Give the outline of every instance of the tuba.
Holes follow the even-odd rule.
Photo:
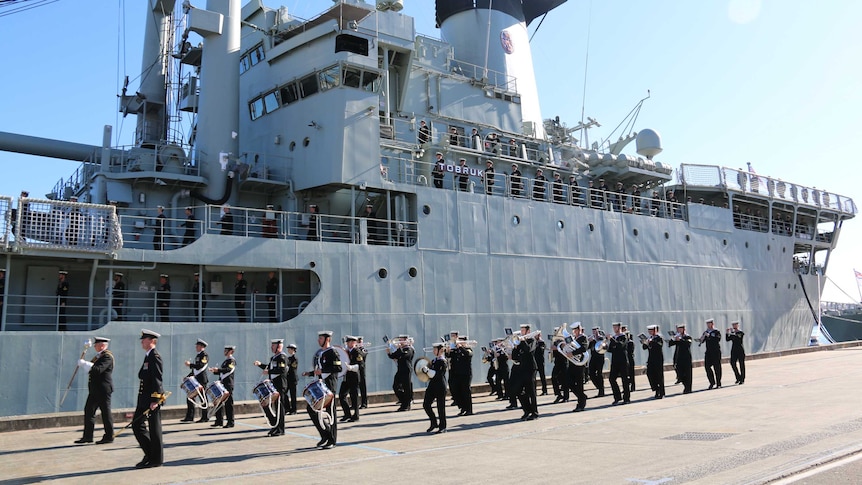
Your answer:
[[[586,366],[591,357],[591,353],[588,351],[578,354],[574,354],[573,351],[581,348],[582,346],[575,340],[573,339],[569,342],[560,342],[557,348],[560,353],[572,364],[578,366]]]
[[[603,355],[607,352],[609,346],[608,342],[608,338],[602,330],[598,330],[598,337],[595,342],[593,349],[596,353]]]

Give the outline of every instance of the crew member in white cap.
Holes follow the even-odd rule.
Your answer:
[[[359,406],[358,386],[359,384],[359,363],[360,355],[359,350],[356,345],[358,339],[354,336],[348,335],[345,338],[346,351],[350,360],[348,366],[349,371],[343,378],[339,392],[339,401],[344,415],[341,419],[342,422],[347,421],[355,422],[359,420],[358,412]],[[348,403],[348,396],[350,400]]]
[[[390,346],[385,347],[388,357],[397,362],[397,369],[393,381],[393,391],[399,403],[399,407],[396,411],[406,411],[410,410],[412,403],[413,396],[412,373],[412,364],[415,352],[412,346],[408,343],[411,338],[407,335],[400,335],[393,344],[397,348],[393,351]]]
[[[183,247],[187,246],[194,242],[196,237],[197,220],[194,215],[193,208],[191,207],[186,207],[185,210],[186,220],[180,226],[185,228],[184,233],[182,244]]]
[[[56,291],[56,295],[58,299],[58,331],[66,331],[67,316],[66,318],[67,302],[70,287],[68,280],[68,272],[64,270],[58,271],[58,283]]]
[[[287,360],[287,386],[286,390],[287,396],[285,399],[286,414],[291,415],[297,414],[297,389],[298,377],[297,373],[298,365],[298,360],[296,356],[297,348],[295,344],[291,343],[286,346]]]
[[[89,392],[84,410],[84,430],[83,437],[74,443],[93,443],[95,421],[95,411],[99,409],[104,429],[104,436],[96,444],[113,443],[113,424],[111,412],[111,396],[113,391],[112,374],[114,363],[113,354],[107,349],[110,339],[103,337],[94,337],[94,348],[97,354],[90,360],[79,359],[78,366],[82,369],[88,371],[88,384]]]
[[[708,389],[720,388],[722,375],[721,362],[721,346],[722,336],[719,330],[714,328],[714,320],[711,318],[705,321],[707,328],[701,338],[701,343],[706,343],[706,348],[704,360],[704,366],[708,380],[710,384]]]
[[[144,453],[144,458],[136,464],[136,468],[160,467],[163,463],[163,452],[160,408],[164,401],[165,397],[162,385],[163,371],[163,362],[156,348],[160,334],[143,328],[140,339],[142,348],[145,352],[145,358],[138,374],[140,381],[136,408],[133,418],[134,423],[132,427],[135,436]]]
[[[113,309],[117,315],[117,321],[123,321],[125,297],[126,286],[123,280],[124,274],[120,272],[114,272],[114,281],[111,294],[111,304]]]
[[[445,375],[447,368],[446,360],[444,354],[445,342],[437,342],[433,344],[434,359],[429,364],[421,369],[430,379],[426,389],[423,403],[423,407],[430,420],[430,426],[426,431],[431,434],[436,428],[436,433],[445,433],[447,428],[446,413],[446,384]],[[432,406],[436,400],[437,416],[435,416]]]
[[[164,207],[160,205],[157,208],[157,215],[153,227],[154,233],[153,242],[154,250],[161,251],[164,246],[164,232],[166,217],[164,213]]]
[[[739,329],[739,321],[734,321],[731,328],[727,330],[726,336],[726,340],[732,342],[730,363],[736,377],[736,384],[743,384],[745,380],[745,351],[743,345],[744,332]]]
[[[203,388],[207,389],[208,378],[206,373],[208,361],[208,355],[206,351],[207,342],[201,339],[197,339],[195,346],[197,353],[193,361],[186,360],[184,364],[191,369],[187,377],[194,377]],[[187,412],[185,418],[180,422],[194,422],[195,410],[199,407],[187,399]],[[208,422],[208,410],[204,407],[201,411],[201,417],[198,423]]]
[[[165,274],[160,274],[159,281],[159,286],[156,297],[159,316],[159,322],[168,322],[169,320],[171,292],[171,287],[169,281],[169,275]]]
[[[591,381],[598,391],[596,398],[605,396],[605,385],[603,371],[605,360],[605,355],[596,350],[596,342],[601,342],[604,338],[600,326],[592,326],[592,334],[588,339],[591,355],[589,365],[589,376]]]
[[[649,325],[647,328],[649,334],[647,339],[642,342],[642,348],[648,352],[646,372],[651,388],[655,393],[654,397],[661,400],[665,394],[664,377],[663,340],[660,334],[658,325]]]
[[[341,370],[341,361],[339,355],[331,346],[331,339],[333,334],[332,330],[321,330],[318,335],[319,348],[313,358],[314,367],[313,371],[303,373],[304,376],[314,376],[325,385],[327,393],[337,388],[338,374]],[[335,399],[331,399],[330,404],[319,410],[314,409],[309,403],[306,408],[307,412],[320,435],[321,439],[317,444],[318,448],[325,449],[330,449],[336,445],[337,439],[337,408]]]
[[[254,365],[263,369],[263,374],[268,376],[269,379],[279,393],[279,404],[277,407],[275,416],[271,415],[268,409],[264,409],[266,415],[272,427],[268,433],[268,436],[279,436],[284,435],[284,420],[286,396],[287,378],[287,357],[283,350],[283,339],[271,339],[271,349],[273,354],[268,363],[263,363],[255,360]]]
[[[511,372],[510,408],[516,397],[520,404],[523,414],[520,420],[535,420],[538,416],[535,385],[536,373],[534,356],[535,342],[534,338],[524,338],[531,330],[531,324],[521,324],[520,329],[520,339],[512,351],[511,358],[513,365]]]
[[[686,333],[686,324],[682,323],[677,325],[677,334],[668,341],[668,345],[676,348],[676,357],[675,361],[676,367],[677,377],[684,387],[683,394],[687,394],[692,392],[692,358],[691,351],[692,337]]]
[[[436,159],[435,164],[432,170],[432,174],[433,184],[435,188],[443,188],[443,185],[445,173],[445,161],[441,152],[437,152],[435,155]]]
[[[587,397],[584,391],[584,366],[570,363],[568,367],[567,379],[569,387],[577,398],[577,404],[573,412],[579,412],[584,410],[587,402]],[[589,347],[588,340],[579,321],[571,324],[571,335],[572,339],[571,352],[572,358],[581,354],[581,359],[586,358]],[[563,347],[564,351],[567,348]]]
[[[236,367],[236,360],[233,354],[236,348],[236,345],[226,345],[224,348],[224,354],[225,358],[220,367],[211,367],[210,371],[218,375],[221,382],[225,389],[229,394],[223,406],[216,411],[215,418],[215,422],[210,426],[215,427],[223,426],[225,428],[230,428],[234,427],[234,402],[233,398],[234,390],[234,375]],[[223,415],[226,416],[226,425],[223,421]]]
[[[608,336],[608,347],[607,351],[611,353],[611,359],[609,376],[609,380],[614,397],[612,405],[627,404],[630,402],[630,388],[627,343],[627,337],[621,330],[622,325],[620,321],[612,324],[614,335]],[[617,382],[618,378],[621,382],[621,384]]]

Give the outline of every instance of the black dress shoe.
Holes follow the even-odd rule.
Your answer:
[[[717,388],[721,388],[722,387],[721,383],[717,383],[716,386]]]
[[[438,426],[436,425],[432,425],[425,431],[428,433],[430,433],[435,430]]]
[[[281,436],[285,434],[285,432],[280,430],[276,430],[272,432],[268,435],[271,437]]]
[[[358,415],[353,415],[347,420],[350,422],[355,422],[359,421],[359,419]]]
[[[107,444],[115,442],[113,441],[115,440],[111,437],[107,436],[103,437],[103,438],[96,442],[96,444]]]
[[[93,443],[93,439],[90,439],[82,438],[73,442],[76,444],[82,444],[89,443]]]
[[[708,387],[708,390],[710,390],[714,388],[715,386],[714,384],[710,384]]]
[[[538,414],[536,413],[531,413],[533,414],[529,414],[526,419],[528,421],[534,420],[538,418]]]
[[[446,433],[446,428],[440,428],[434,433],[437,434]]]
[[[149,462],[147,464],[142,467],[143,468],[153,468],[162,466],[162,463],[160,462],[157,463]]]
[[[225,428],[233,428],[235,426],[234,422],[228,422],[222,427]]]
[[[611,405],[614,406],[620,405],[623,402],[619,400],[614,400]]]
[[[135,463],[135,468],[142,468],[146,467],[149,463],[149,461],[148,457],[145,456],[141,461],[136,464]]]
[[[563,398],[560,396],[558,396],[553,402],[553,404],[555,404],[559,403],[563,401]]]
[[[200,423],[204,423],[209,422],[209,421],[208,417],[207,419],[202,418],[198,420],[195,422]]]
[[[320,448],[325,450],[328,449],[332,449],[335,445],[335,443],[331,441],[326,441]]]
[[[516,405],[510,405],[505,408],[507,410],[511,410],[516,409],[519,407]]]
[[[210,426],[213,427],[221,427],[225,424],[224,423],[216,421]]]
[[[525,413],[520,418],[521,421],[526,421],[530,415],[531,414]]]
[[[339,419],[339,422],[347,422],[350,418],[350,416],[348,415],[346,415]]]
[[[368,407],[367,403],[363,403],[360,407],[360,409],[367,409]]]
[[[193,418],[183,418],[185,419],[181,419],[180,422],[184,422],[189,423],[194,421]]]
[[[316,445],[316,447],[321,447],[325,445],[329,441],[328,438],[322,438]]]

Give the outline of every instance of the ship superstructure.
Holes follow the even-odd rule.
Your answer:
[[[853,199],[735,168],[686,164],[675,170],[659,160],[661,141],[653,129],[627,134],[618,142],[583,148],[574,135],[594,125],[541,118],[526,35],[526,24],[563,2],[532,2],[528,12],[517,1],[469,2],[437,0],[437,19],[446,40],[416,34],[412,18],[399,13],[398,2],[341,1],[311,20],[295,18],[283,7],[274,10],[257,1],[209,0],[206,8],[149,0],[144,65],[151,73],[135,92],[121,92],[121,110],[138,121],[135,147],[111,147],[109,128],[100,147],[0,133],[0,149],[82,161],[46,198],[1,198],[6,277],[0,344],[0,374],[6,387],[23,391],[0,398],[0,416],[79,409],[86,395],[84,383],[59,407],[66,376],[56,370],[72,368],[84,339],[95,331],[112,339],[114,353],[136,362],[137,335],[142,325],[162,333],[166,385],[180,381],[197,337],[215,345],[234,344],[239,361],[265,360],[269,339],[280,337],[299,344],[301,361],[309,365],[318,329],[363,336],[374,346],[386,335],[410,334],[419,342],[431,342],[455,328],[482,343],[527,320],[543,331],[572,320],[606,327],[620,320],[634,328],[687,322],[696,336],[701,321],[713,317],[719,326],[741,320],[751,353],[805,345],[821,289],[816,276],[826,268],[844,221],[857,214]],[[134,365],[116,367],[115,407],[132,407],[137,383]],[[388,390],[394,370],[383,353],[370,354],[369,390]],[[239,399],[250,394],[260,371],[250,365],[236,371]],[[171,301],[166,320],[159,312],[160,275],[168,275]],[[61,313],[57,272],[67,270],[70,289]],[[126,286],[120,306],[111,290],[119,272]],[[248,283],[249,293],[238,295],[233,288],[240,277]],[[631,140],[637,144],[637,157],[621,153]],[[247,303],[245,315],[238,312],[237,298]]]

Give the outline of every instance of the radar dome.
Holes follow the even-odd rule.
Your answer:
[[[659,133],[651,129],[642,129],[637,135],[636,141],[637,153],[644,156],[648,159],[652,159],[656,155],[662,152],[661,141]]]

